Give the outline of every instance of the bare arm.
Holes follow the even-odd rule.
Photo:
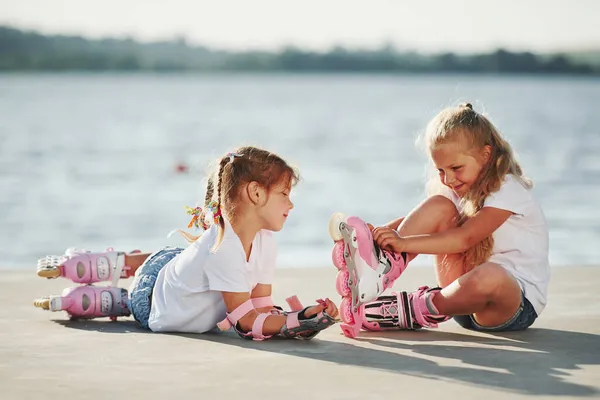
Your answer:
[[[272,285],[270,284],[262,284],[258,283],[252,291],[250,297],[253,299],[263,297],[270,297],[272,293]],[[263,307],[256,310],[259,312],[266,312],[270,311],[273,307]]]
[[[265,319],[262,330],[262,335],[272,335],[279,334],[287,319],[286,315],[269,314]],[[222,292],[227,312],[230,313],[247,301],[251,299],[251,295],[246,292]],[[327,299],[320,304],[307,308],[303,315],[309,318],[323,311],[327,312],[333,318],[337,317],[338,311],[334,303]],[[239,327],[243,332],[250,332],[255,321],[261,311],[253,308],[238,321]],[[270,292],[270,285],[263,285],[269,287]],[[267,290],[265,288],[259,290]]]
[[[396,231],[385,228],[376,228],[373,233],[375,241],[383,248],[390,248],[397,252],[405,252],[419,254],[446,254],[461,253],[474,246],[490,235],[506,221],[513,213],[506,210],[489,207],[485,207],[467,221],[461,226],[438,233],[406,236],[401,238]]]
[[[384,225],[387,227],[394,230],[397,230],[400,225],[405,218],[406,217],[401,217],[391,221]]]

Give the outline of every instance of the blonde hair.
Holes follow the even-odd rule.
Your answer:
[[[432,151],[438,145],[461,140],[469,151],[478,151],[489,145],[491,150],[490,159],[483,167],[474,183],[466,194],[461,199],[459,226],[479,211],[483,207],[485,199],[491,194],[499,190],[507,174],[512,174],[524,187],[528,188],[532,187],[532,182],[524,176],[521,168],[514,155],[510,145],[488,118],[474,110],[470,103],[465,103],[458,106],[445,109],[432,119],[427,127],[425,135],[425,144],[430,156]],[[488,260],[492,253],[494,243],[491,235],[482,241],[466,251],[463,255],[464,267],[466,272]],[[430,195],[441,189],[440,179],[431,177],[428,183],[428,191]]]
[[[214,173],[210,174],[208,178],[204,206],[205,210],[214,199],[218,204],[218,209],[225,212],[227,218],[235,218],[236,208],[241,186],[251,182],[256,182],[267,191],[282,182],[293,186],[299,181],[299,175],[296,169],[291,166],[276,154],[256,147],[244,146],[236,149],[233,153],[229,153],[218,160],[218,170]],[[215,245],[215,249],[222,239],[224,230],[224,220],[219,218],[219,234]],[[184,231],[180,231],[187,241],[191,243],[197,240],[201,236],[194,236]],[[201,218],[206,217],[202,214]]]

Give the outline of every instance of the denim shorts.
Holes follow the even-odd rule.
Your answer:
[[[154,253],[148,257],[136,272],[134,280],[131,286],[130,295],[130,308],[135,320],[144,328],[148,329],[148,323],[151,307],[152,294],[157,277],[162,268],[166,265],[184,249],[179,248],[165,248]]]
[[[526,297],[522,294],[521,304],[515,314],[507,321],[497,326],[487,327],[482,326],[477,323],[473,315],[467,315],[455,316],[454,318],[459,325],[466,329],[477,331],[488,332],[515,331],[523,330],[532,325],[538,316],[532,305]]]

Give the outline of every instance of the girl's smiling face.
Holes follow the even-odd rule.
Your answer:
[[[454,191],[459,197],[463,197],[469,191],[471,187],[476,181],[485,164],[489,159],[491,152],[490,146],[484,146],[484,148],[478,151],[474,149],[469,150],[461,140],[440,144],[430,150],[430,156],[438,172],[441,183]]]

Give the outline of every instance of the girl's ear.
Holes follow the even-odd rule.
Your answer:
[[[246,189],[248,197],[253,204],[258,205],[262,205],[266,200],[266,192],[257,182],[253,181],[246,185]]]
[[[483,163],[486,164],[488,163],[491,157],[492,153],[492,149],[490,145],[485,145],[482,150],[481,153],[481,154],[483,158]]]

